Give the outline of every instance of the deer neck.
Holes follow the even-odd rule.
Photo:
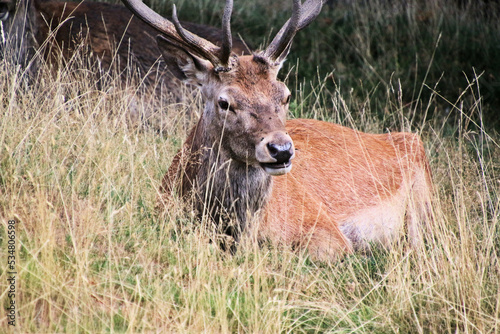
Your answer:
[[[264,171],[260,166],[253,166],[231,158],[231,153],[224,144],[225,139],[221,129],[217,129],[214,125],[202,116],[195,130],[191,153],[197,152],[199,165],[195,183],[199,214],[209,214],[215,223],[222,223],[224,231],[238,239],[240,231],[246,230],[246,224],[253,219],[259,218],[262,210],[269,200],[272,184],[271,176]]]

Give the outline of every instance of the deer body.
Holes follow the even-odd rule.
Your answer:
[[[260,238],[307,248],[315,258],[330,259],[356,249],[367,249],[373,241],[388,246],[405,232],[405,225],[411,242],[417,244],[421,237],[420,232],[427,216],[432,187],[429,168],[421,140],[418,136],[410,133],[368,134],[330,123],[313,120],[286,120],[291,91],[277,79],[277,74],[289,50],[293,36],[317,16],[323,1],[307,0],[303,5],[300,0],[294,0],[293,16],[278,33],[266,50],[249,56],[237,56],[231,52],[229,19],[233,1],[227,0],[224,14],[223,45],[219,47],[183,29],[174,11],[173,23],[164,19],[137,0],[125,0],[126,5],[143,20],[164,34],[158,38],[158,45],[167,63],[172,63],[179,69],[178,76],[199,87],[205,101],[205,107],[198,123],[192,130],[182,148],[175,157],[162,182],[162,201],[167,202],[175,192],[190,203],[201,218],[207,217],[238,242],[240,235],[250,233]]]
[[[226,214],[228,219],[235,219],[237,226],[223,229],[238,240],[238,231],[249,231],[255,227],[259,239],[268,239],[290,245],[305,245],[316,258],[327,259],[352,250],[367,250],[371,242],[380,243],[387,247],[403,235],[405,224],[412,244],[420,243],[422,224],[427,218],[432,188],[429,168],[421,140],[417,135],[408,133],[393,133],[377,135],[363,133],[335,124],[315,120],[297,119],[287,122],[286,129],[294,143],[295,153],[292,171],[282,176],[272,177],[259,166],[251,166],[234,162],[228,153],[206,148],[224,145],[206,138],[196,143],[196,136],[202,135],[198,129],[204,128],[200,123],[196,126],[180,152],[176,156],[163,181],[163,190],[167,198],[177,191],[187,199],[195,193],[194,205],[200,215],[208,215],[217,221],[221,219],[221,213]],[[260,225],[246,226],[247,222],[262,219]]]
[[[421,225],[427,217],[431,191],[431,182],[429,169],[422,143],[417,135],[408,133],[393,133],[377,135],[363,133],[331,123],[309,120],[292,120],[287,123],[287,129],[294,142],[296,153],[291,172],[283,176],[274,178],[272,195],[266,209],[266,218],[261,229],[265,237],[277,236],[286,244],[306,243],[310,251],[320,258],[326,258],[336,255],[340,250],[367,249],[370,242],[381,243],[387,247],[401,236],[406,222],[411,243],[419,244]]]

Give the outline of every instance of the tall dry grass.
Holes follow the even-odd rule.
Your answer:
[[[424,333],[445,332],[496,333],[500,331],[500,177],[500,137],[480,123],[473,124],[482,111],[481,87],[474,78],[458,99],[446,102],[450,115],[457,123],[434,120],[415,120],[414,114],[441,106],[446,97],[435,91],[428,98],[419,100],[409,108],[397,80],[387,86],[385,104],[378,104],[390,118],[395,130],[415,129],[422,135],[430,161],[436,190],[433,206],[434,221],[428,225],[423,249],[411,249],[404,240],[391,250],[377,249],[371,255],[355,254],[333,263],[310,262],[306,252],[244,243],[233,257],[210,242],[211,230],[199,224],[177,198],[162,214],[155,209],[160,181],[195,118],[200,99],[188,97],[182,104],[169,104],[157,97],[139,94],[132,81],[123,85],[118,74],[110,73],[105,89],[97,89],[95,78],[86,71],[74,71],[75,67],[62,68],[55,73],[42,63],[40,74],[27,82],[22,68],[6,59],[0,63],[0,301],[7,307],[7,221],[15,218],[17,243],[16,327],[8,327],[5,306],[0,309],[0,332],[28,333],[74,332],[289,332]],[[326,119],[371,132],[384,132],[385,123],[370,103],[370,91],[362,98],[320,84],[329,78],[321,77],[308,94],[297,93],[292,117],[306,116]],[[145,116],[142,121],[130,117],[131,113]],[[75,57],[74,67],[86,61]],[[435,83],[425,82],[426,87],[433,87]]]

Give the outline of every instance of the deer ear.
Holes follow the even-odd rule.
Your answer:
[[[191,54],[182,47],[162,35],[157,35],[157,43],[168,69],[179,79],[195,85],[200,86],[207,82],[208,76],[213,66],[209,61],[202,59]]]

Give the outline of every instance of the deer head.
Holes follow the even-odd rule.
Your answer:
[[[165,60],[177,77],[199,87],[206,103],[199,125],[202,136],[211,144],[217,142],[228,158],[246,165],[261,168],[270,175],[281,175],[290,172],[294,155],[294,145],[285,128],[285,122],[291,94],[287,87],[277,79],[278,72],[289,50],[293,38],[296,32],[308,25],[320,12],[322,5],[321,0],[308,0],[303,4],[298,0],[294,0],[292,16],[265,50],[249,56],[238,56],[231,52],[231,39],[230,20],[233,4],[232,0],[226,0],[223,18],[223,42],[220,47],[184,29],[179,22],[174,4],[172,22],[162,17],[146,6],[139,0],[123,0],[126,6],[139,17],[162,34],[157,37],[158,45]]]

